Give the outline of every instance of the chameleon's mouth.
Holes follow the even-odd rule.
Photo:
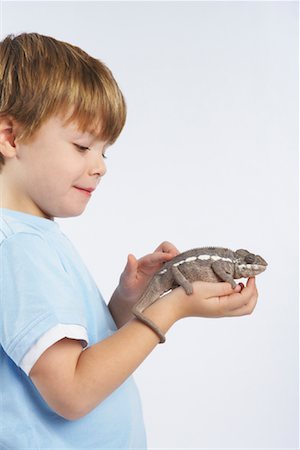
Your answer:
[[[250,268],[256,269],[260,269],[264,268],[264,270],[267,266],[267,262],[266,264],[239,264],[239,267],[241,268],[245,268],[252,269]]]
[[[242,278],[246,278],[250,276],[254,276],[258,275],[266,270],[267,266],[267,263],[266,265],[262,264],[241,264],[239,268],[239,272],[242,277]]]
[[[266,270],[268,264],[267,263],[265,264],[240,264],[239,267],[240,271],[243,272],[247,273],[248,272],[253,272],[256,274],[258,274]]]
[[[262,271],[266,270],[267,266],[267,263],[263,265],[256,265],[258,271],[259,270],[260,272],[264,272]]]

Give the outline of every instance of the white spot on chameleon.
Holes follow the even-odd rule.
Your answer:
[[[178,262],[173,264],[174,267],[176,267],[180,265],[185,263],[185,260],[182,260]]]
[[[185,262],[189,262],[197,260],[197,257],[189,257],[185,259]]]
[[[207,260],[211,259],[215,261],[220,260],[231,262],[235,262],[230,259],[231,258],[220,257],[216,255],[200,255],[199,254],[198,259],[203,260]]]
[[[175,267],[185,263],[185,262],[189,262],[194,261],[197,259],[202,260],[207,260],[211,259],[215,261],[220,260],[226,261],[233,262],[230,258],[220,257],[216,255],[200,255],[197,257],[189,257],[185,259],[173,264]]]
[[[191,262],[197,260],[197,259],[202,260],[208,260],[212,259],[214,261],[221,260],[231,262],[236,262],[230,259],[231,258],[220,257],[216,255],[208,255],[202,254],[197,257],[195,256],[186,258],[186,259],[173,264],[174,267],[176,267],[187,262]],[[159,274],[163,274],[167,272],[167,269],[163,269],[163,270],[159,272]],[[240,267],[248,267],[246,266],[248,265],[244,265]],[[252,267],[251,265],[250,265],[247,266]]]

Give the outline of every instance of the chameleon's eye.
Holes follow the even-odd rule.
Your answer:
[[[255,255],[253,254],[248,254],[250,255],[246,255],[245,260],[245,261],[247,264],[251,264],[255,262]]]

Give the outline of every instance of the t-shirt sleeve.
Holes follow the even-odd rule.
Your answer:
[[[37,343],[40,343],[43,336],[63,325],[70,330],[77,330],[73,338],[83,339],[84,333],[77,334],[78,330],[87,329],[83,298],[77,293],[71,276],[66,271],[57,253],[46,240],[38,234],[24,233],[19,232],[4,240],[0,247],[0,261],[1,265],[0,276],[0,341],[4,350],[17,366],[21,366],[23,359]],[[53,338],[43,343],[43,351],[53,343]],[[72,333],[67,337],[72,337]]]
[[[44,351],[55,343],[64,338],[69,338],[79,340],[82,346],[85,347],[87,346],[88,340],[87,332],[85,328],[79,325],[67,324],[58,324],[51,328],[42,335],[32,346],[25,355],[19,365],[28,376],[32,368]]]

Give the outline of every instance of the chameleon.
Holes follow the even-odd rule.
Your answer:
[[[237,284],[233,279],[237,279],[255,276],[266,270],[268,264],[262,257],[242,248],[235,251],[221,247],[202,247],[200,248],[191,249],[179,254],[164,264],[153,276],[144,292],[132,309],[132,314],[155,331],[160,339],[160,343],[165,342],[165,337],[157,325],[143,314],[143,311],[157,300],[164,294],[180,286],[183,287],[187,295],[191,295],[193,292],[192,282],[197,281],[220,282],[220,281],[229,282],[234,290]]]

